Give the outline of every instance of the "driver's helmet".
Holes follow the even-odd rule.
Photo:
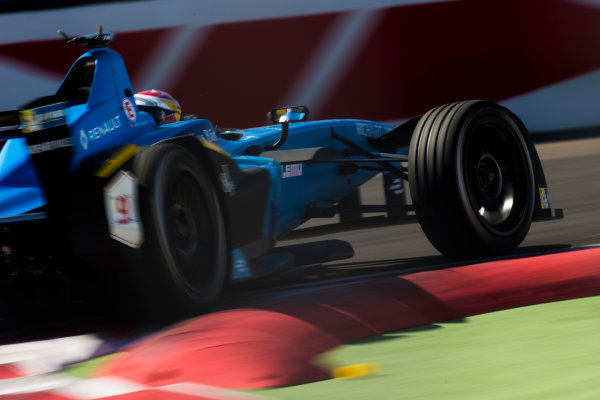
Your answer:
[[[181,120],[181,108],[179,103],[176,99],[166,92],[158,90],[149,90],[136,93],[134,96],[137,107],[141,111],[145,111],[151,114],[159,125],[174,122]]]

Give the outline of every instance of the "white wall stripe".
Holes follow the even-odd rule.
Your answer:
[[[384,14],[381,10],[360,10],[338,17],[338,21],[330,28],[326,36],[313,53],[304,70],[294,84],[289,93],[285,96],[281,105],[304,105],[317,112],[329,97],[349,67],[353,65],[353,61],[362,49]]]
[[[589,6],[597,8],[600,8],[600,0],[565,0],[573,3],[580,4],[584,6]]]
[[[502,101],[501,104],[507,107],[520,117],[531,132],[573,129],[600,126],[600,93],[598,89],[600,85],[600,69],[549,86]]]
[[[142,391],[159,391],[186,395],[205,399],[226,400],[265,400],[269,397],[260,396],[193,382],[185,382],[158,387],[154,387],[113,376],[83,379],[78,379],[56,374],[43,374],[39,375],[0,380],[0,396],[8,396],[17,394],[36,393],[46,392],[51,393],[74,400],[90,400],[129,394]]]
[[[81,335],[77,336],[0,346],[0,364],[14,364],[27,375],[47,373],[60,370],[67,364],[88,359],[99,347],[104,342],[95,335]]]
[[[71,382],[68,384],[53,390],[54,393],[64,396],[79,400],[86,400],[127,394],[144,390],[152,389],[151,387],[141,384],[112,376],[107,377],[91,378]]]
[[[24,63],[19,63],[0,56],[0,87],[4,90],[0,99],[0,110],[6,110],[19,107],[35,98],[53,94],[57,89],[63,77],[58,77],[46,71],[40,72],[41,68],[32,67]]]
[[[53,390],[64,387],[77,381],[76,379],[68,377],[55,375],[47,375],[36,375],[0,380],[0,396],[23,393],[30,393]]]
[[[188,25],[180,27],[167,35],[160,42],[146,47],[152,52],[152,56],[145,62],[144,69],[139,76],[131,77],[135,91],[153,89],[157,89],[169,91],[178,79],[208,35],[211,29],[210,27],[202,28]]]
[[[175,384],[160,387],[161,390],[175,393],[208,398],[219,400],[251,400],[270,399],[267,397],[261,396],[224,389],[208,385],[197,383],[186,382]]]
[[[0,44],[45,39],[57,38],[56,32],[58,28],[71,35],[93,32],[99,24],[104,24],[105,30],[121,32],[186,25],[203,26],[224,23],[349,11],[360,9],[373,9],[393,6],[438,3],[458,0],[317,0],[292,1],[270,0],[254,0],[249,7],[247,0],[156,0],[152,1],[139,1],[75,7],[53,10],[46,10],[0,14]]]

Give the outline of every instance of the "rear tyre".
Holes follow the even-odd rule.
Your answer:
[[[474,257],[505,253],[519,245],[527,234],[533,217],[535,196],[535,184],[532,163],[528,149],[531,145],[524,126],[517,117],[506,108],[487,101],[465,101],[441,106],[433,109],[422,117],[416,127],[411,140],[409,155],[409,181],[411,196],[420,225],[431,243],[444,254],[456,257]]]
[[[229,255],[226,232],[221,206],[211,178],[199,161],[186,148],[173,144],[158,144],[147,149],[136,157],[133,170],[139,179],[140,195],[140,206],[146,241],[142,249],[148,269],[140,271],[146,293],[145,299],[152,310],[160,315],[176,316],[197,311],[202,306],[213,302],[224,288],[228,273]]]

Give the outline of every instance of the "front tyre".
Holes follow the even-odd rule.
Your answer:
[[[147,149],[137,156],[134,165],[134,172],[139,179],[140,195],[140,206],[146,239],[143,249],[148,270],[141,271],[147,292],[146,299],[153,309],[162,314],[178,315],[193,312],[200,306],[208,304],[215,300],[222,290],[226,282],[229,260],[227,239],[223,215],[213,182],[201,163],[186,148],[173,144],[158,144]]]
[[[526,130],[520,120],[506,108],[487,101],[464,101],[434,108],[422,117],[416,127],[411,140],[409,155],[409,182],[412,200],[422,229],[432,244],[442,253],[456,257],[472,257],[501,254],[509,251],[520,244],[529,230],[534,213],[535,191],[535,181],[531,158],[528,149],[531,145]]]

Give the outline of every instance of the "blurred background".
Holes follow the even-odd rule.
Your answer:
[[[0,0],[0,110],[16,108],[36,97],[53,94],[73,61],[84,51],[80,46],[66,45],[56,31],[61,29],[71,36],[95,31],[99,24],[118,35],[111,47],[120,52],[126,62],[135,92],[153,88],[169,91],[181,102],[184,112],[206,117],[220,127],[241,128],[266,124],[266,112],[275,106],[308,105],[312,118],[361,118],[396,124],[442,103],[473,98],[489,99],[507,105],[522,118],[532,133],[600,127],[600,0],[312,0],[294,1],[260,0],[169,0],[101,1]]]

